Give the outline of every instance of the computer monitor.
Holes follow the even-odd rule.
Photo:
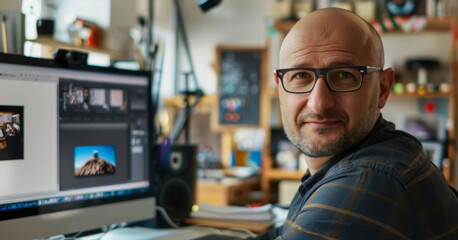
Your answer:
[[[48,237],[59,234],[68,234],[118,223],[150,219],[155,216],[155,200],[151,187],[152,164],[150,164],[153,131],[151,104],[151,73],[86,66],[62,66],[51,60],[32,58],[16,55],[0,54],[0,129],[4,136],[0,140],[0,234],[2,239],[27,239]]]

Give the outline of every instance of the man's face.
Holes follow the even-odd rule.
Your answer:
[[[289,138],[302,152],[311,157],[319,157],[332,156],[353,146],[363,140],[372,129],[379,114],[379,96],[380,92],[379,85],[379,72],[369,73],[364,77],[362,87],[358,91],[341,93],[333,92],[327,85],[324,78],[320,77],[312,91],[305,94],[294,94],[285,92],[278,82],[279,97],[284,128]],[[372,55],[372,46],[364,30],[355,30],[355,24],[345,23],[342,19],[334,18],[335,22],[325,23],[318,21],[312,24],[306,24],[301,31],[291,35],[285,42],[280,55],[280,68],[303,67],[321,68],[343,66],[373,66]],[[327,18],[328,22],[333,18]]]

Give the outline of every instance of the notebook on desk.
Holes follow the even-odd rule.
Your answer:
[[[261,233],[266,231],[274,225],[273,221],[264,222],[252,221],[237,221],[231,220],[211,219],[191,218],[185,219],[185,224],[200,225],[218,228],[229,229],[245,229],[252,232],[257,233]]]
[[[231,236],[216,234],[212,234],[208,235],[193,239],[194,240],[241,240],[242,238]]]

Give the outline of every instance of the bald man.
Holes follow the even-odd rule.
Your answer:
[[[394,79],[394,71],[390,68],[384,69],[384,52],[380,38],[372,26],[350,11],[330,8],[316,11],[299,21],[289,32],[281,46],[279,68],[275,72],[284,129],[290,141],[306,155],[308,170],[302,178],[302,183],[292,201],[285,225],[259,237],[265,239],[458,239],[458,195],[455,189],[449,186],[441,173],[426,156],[419,141],[407,133],[395,130],[395,125],[384,120],[380,112],[385,105]]]

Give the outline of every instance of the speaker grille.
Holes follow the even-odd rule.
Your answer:
[[[192,191],[190,185],[182,179],[178,178],[171,178],[165,182],[161,189],[159,196],[159,205],[163,207],[166,211],[170,218],[174,222],[181,222],[187,217],[191,210],[193,201],[192,196]]]

